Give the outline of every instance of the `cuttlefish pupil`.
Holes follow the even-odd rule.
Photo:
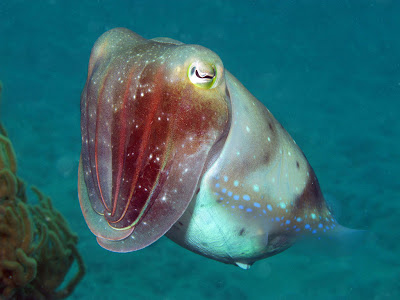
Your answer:
[[[199,73],[199,70],[196,69],[196,76],[200,78],[205,78],[210,79],[214,78],[215,75],[214,74],[210,75],[208,74],[210,73],[203,72]]]

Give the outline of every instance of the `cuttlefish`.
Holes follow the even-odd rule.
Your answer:
[[[288,133],[263,104],[256,99],[236,78],[225,69],[219,56],[210,50],[198,45],[190,45],[168,38],[146,39],[127,29],[117,28],[104,33],[96,42],[91,52],[86,83],[81,98],[81,124],[82,144],[78,184],[80,204],[87,224],[101,246],[114,252],[127,252],[141,249],[151,244],[164,235],[185,248],[212,259],[247,269],[256,261],[276,254],[290,247],[301,237],[346,230],[337,223],[325,201],[315,174],[303,153]]]

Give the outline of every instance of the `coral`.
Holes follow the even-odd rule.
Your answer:
[[[81,256],[76,247],[78,239],[77,235],[71,231],[65,219],[52,205],[50,198],[43,195],[36,187],[32,188],[39,200],[37,205],[30,205],[27,200],[24,182],[16,174],[17,165],[13,148],[4,128],[0,125],[0,299],[62,299],[70,295],[85,273],[85,267]],[[72,278],[60,288],[64,281],[66,275],[76,260],[79,269]],[[0,97],[1,95],[1,82],[0,84]]]

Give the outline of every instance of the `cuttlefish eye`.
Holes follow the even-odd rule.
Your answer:
[[[209,89],[215,87],[215,84],[217,76],[216,68],[212,65],[207,63],[201,62],[193,62],[189,67],[188,72],[188,76],[191,82],[195,85],[202,88]]]

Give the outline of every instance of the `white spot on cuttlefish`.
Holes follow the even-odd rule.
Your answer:
[[[236,265],[242,269],[248,270],[249,268],[250,270],[251,265],[239,262],[235,262]]]

